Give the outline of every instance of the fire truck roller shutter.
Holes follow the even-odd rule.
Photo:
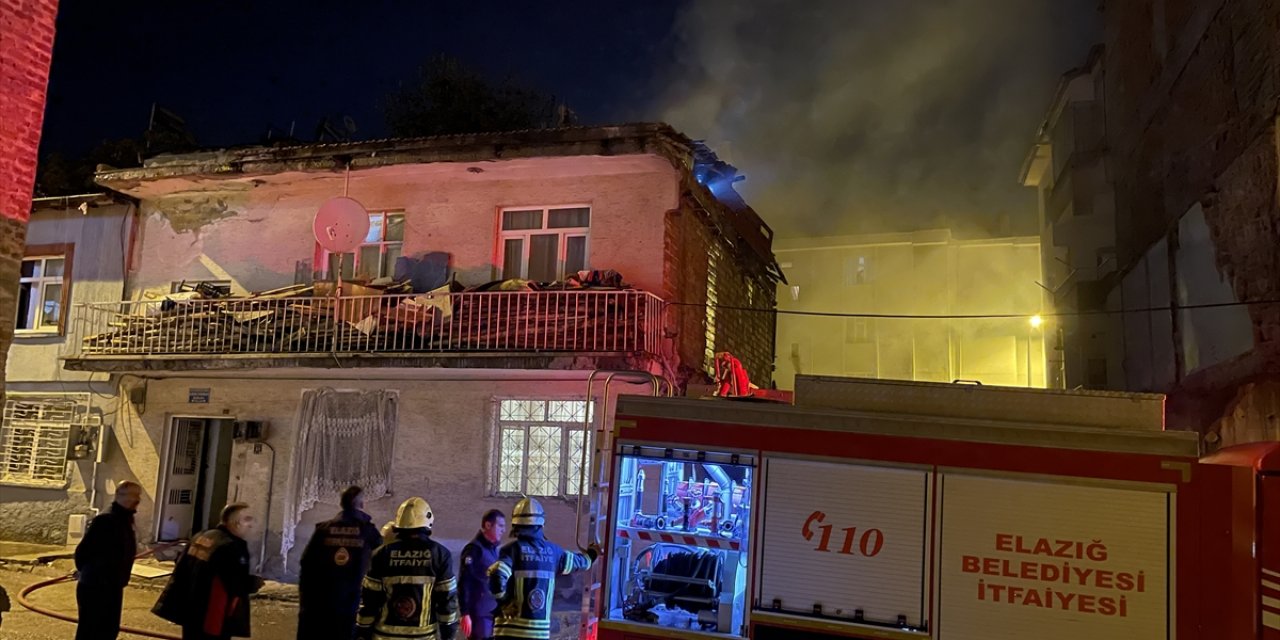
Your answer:
[[[927,607],[926,574],[930,472],[914,469],[776,458],[767,458],[762,519],[760,601],[767,609],[777,599],[785,611],[809,613],[820,603],[823,615],[850,620],[860,608],[866,621],[894,624],[901,615],[911,627],[923,627]]]

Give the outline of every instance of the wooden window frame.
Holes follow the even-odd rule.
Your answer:
[[[71,312],[70,304],[73,279],[74,253],[74,243],[55,243],[53,244],[27,245],[24,249],[23,262],[38,259],[59,258],[63,259],[62,289],[60,303],[60,313],[56,330],[43,328],[31,329],[16,329],[16,315],[15,319],[15,337],[65,336],[68,317]],[[43,302],[43,292],[40,300]]]

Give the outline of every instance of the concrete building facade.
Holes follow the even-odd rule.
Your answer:
[[[1031,236],[960,241],[945,230],[819,238],[779,238],[774,248],[789,281],[778,288],[778,387],[790,389],[796,373],[942,382],[965,380],[997,385],[1045,387],[1045,351],[1053,345],[1044,338],[1054,327],[1047,318],[1034,325],[1032,319],[1041,313],[1039,239]],[[1010,317],[930,319],[909,316],[961,316],[965,315],[1006,315]]]
[[[140,541],[176,539],[209,524],[222,503],[247,501],[267,523],[261,536],[250,541],[255,564],[264,575],[290,579],[314,523],[333,515],[339,485],[357,481],[372,489],[368,509],[380,524],[410,495],[424,495],[436,511],[436,537],[456,551],[473,534],[485,509],[510,509],[522,493],[541,497],[548,510],[550,536],[571,547],[578,536],[583,491],[581,467],[607,394],[651,392],[644,384],[587,385],[593,371],[622,370],[651,375],[665,389],[706,380],[711,353],[729,351],[740,357],[763,387],[771,380],[774,288],[781,275],[769,249],[768,227],[742,202],[725,203],[696,177],[693,143],[665,125],[632,125],[468,136],[232,150],[154,158],[140,168],[101,171],[97,183],[137,202],[123,283],[113,297],[73,309],[61,373],[47,373],[40,357],[10,359],[9,370],[93,380],[93,405],[107,432],[95,483],[73,462],[62,512],[23,538],[54,540],[66,535],[65,513],[102,507],[114,482],[136,479],[146,490],[137,517]],[[346,192],[370,212],[370,234],[352,255],[331,259],[316,242],[311,223],[322,202]],[[391,283],[397,257],[413,258],[450,282],[490,287],[390,293],[374,289]],[[596,272],[584,286],[530,288],[524,279],[566,281],[577,270]],[[348,281],[336,301],[330,294],[339,269]],[[80,497],[81,485],[99,487],[97,502]],[[630,287],[617,287],[607,271],[616,270]]]
[[[1123,314],[1123,372],[1128,390],[1167,392],[1169,425],[1201,432],[1210,446],[1280,437],[1280,185],[1280,4],[1260,0],[1105,2],[1105,107],[1109,154],[1116,195],[1117,284],[1109,290],[1108,308]]]
[[[108,375],[62,370],[62,360],[76,351],[68,341],[72,309],[79,304],[119,301],[124,293],[125,262],[133,236],[134,208],[126,199],[102,193],[62,198],[42,198],[35,201],[26,234],[17,287],[16,328],[5,371],[7,385],[0,428],[0,540],[63,541],[70,518],[84,517],[109,478],[96,472],[103,425],[110,421],[116,409],[114,380]]]
[[[1116,272],[1115,221],[1115,196],[1108,171],[1105,121],[1103,107],[1104,84],[1102,47],[1096,47],[1083,65],[1064,74],[1021,171],[1020,183],[1037,190],[1045,307],[1055,312],[1054,345],[1048,352],[1050,383],[1052,387],[1104,389],[1124,387],[1121,326],[1118,317],[1105,314],[1106,296]]]

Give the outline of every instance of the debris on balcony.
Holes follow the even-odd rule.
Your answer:
[[[222,291],[192,290],[157,301],[87,305],[81,355],[180,355],[270,353],[389,353],[427,351],[628,352],[655,349],[661,321],[661,301],[653,295],[631,289],[616,270],[583,271],[559,283],[536,283],[523,280],[498,281],[468,288],[451,281],[430,291],[415,294],[410,281],[341,282],[341,289],[331,282],[292,286],[230,298]]]

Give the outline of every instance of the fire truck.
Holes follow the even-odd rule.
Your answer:
[[[1181,640],[1280,639],[1280,442],[1236,447],[1203,458],[1197,434],[1164,430],[1162,396],[798,376],[793,404],[742,400],[622,396],[596,435],[595,506],[586,534],[606,547],[584,603],[583,637],[610,640],[681,638],[976,640]]]

